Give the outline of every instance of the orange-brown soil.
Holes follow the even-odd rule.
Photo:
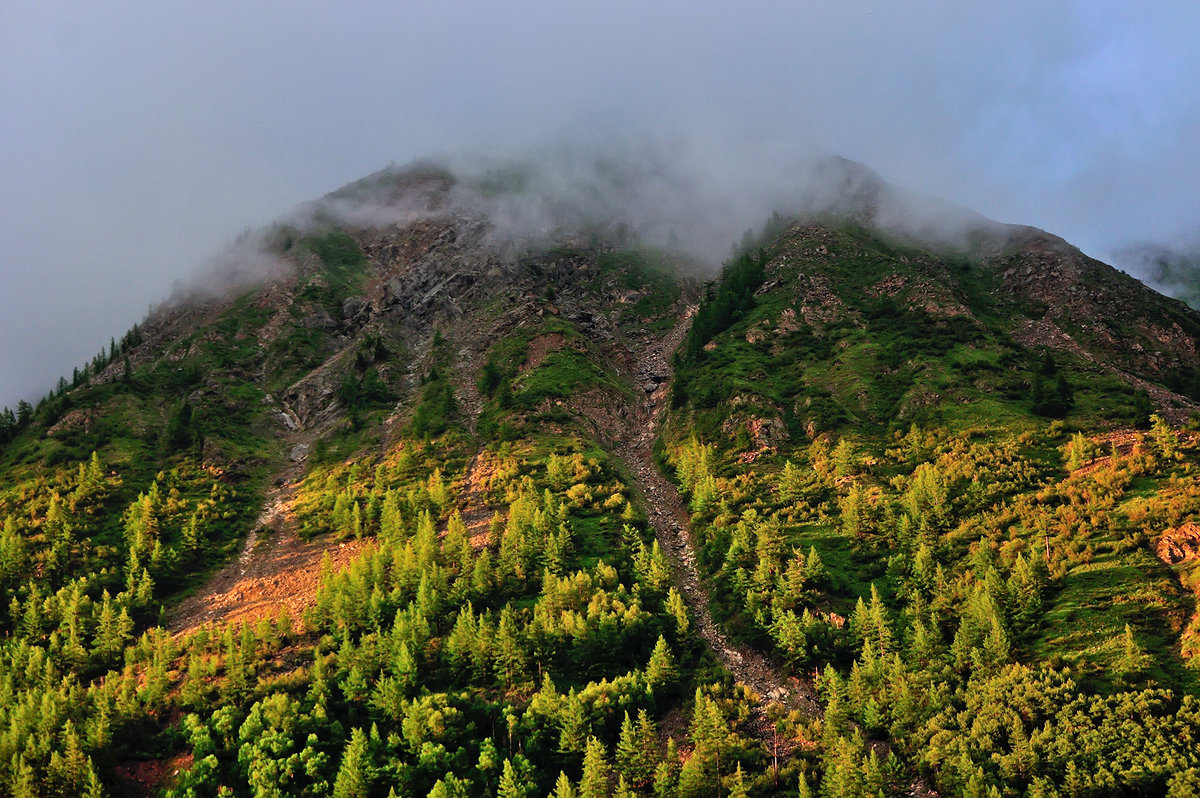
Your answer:
[[[254,621],[276,617],[285,606],[294,623],[298,623],[304,609],[312,604],[319,586],[324,556],[328,552],[335,572],[342,570],[370,544],[367,540],[336,541],[328,536],[305,542],[299,538],[293,508],[297,483],[285,480],[283,484],[268,492],[264,509],[239,558],[222,569],[197,592],[184,600],[169,613],[166,626],[174,633],[186,633],[206,623]]]

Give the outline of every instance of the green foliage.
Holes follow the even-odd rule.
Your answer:
[[[694,318],[686,340],[685,348],[686,356],[692,360],[699,358],[705,346],[714,336],[727,328],[747,313],[754,305],[754,292],[765,279],[766,252],[761,250],[755,255],[746,252],[724,266],[719,284],[709,287]]]
[[[1070,356],[1028,352],[1009,337],[1019,310],[984,264],[905,248],[848,225],[840,231],[797,226],[778,216],[734,258],[706,295],[680,355],[660,458],[681,491],[713,620],[732,645],[758,648],[782,671],[815,682],[823,706],[817,718],[784,711],[725,677],[697,632],[709,630],[676,585],[675,556],[646,526],[650,508],[579,410],[581,395],[624,403],[632,388],[610,352],[674,324],[684,290],[668,258],[646,250],[561,249],[521,261],[536,289],[521,296],[543,313],[493,340],[477,375],[461,375],[460,339],[435,335],[419,371],[381,318],[355,330],[341,303],[366,288],[366,258],[353,237],[337,231],[286,241],[322,264],[299,274],[282,312],[257,291],[229,299],[202,322],[149,325],[152,354],[137,327],[38,401],[0,414],[0,793],[61,795],[120,794],[132,761],[189,762],[161,791],[169,795],[657,796],[904,795],[919,776],[944,795],[1191,795],[1198,782],[1196,567],[1165,544],[1200,512],[1198,443],[1153,413],[1148,396]],[[280,471],[275,414],[304,375],[324,367],[351,428],[320,440],[289,510],[312,547],[362,540],[362,554],[337,572],[330,562],[302,619],[287,615],[168,634],[161,609],[235,551],[260,512],[264,475]],[[473,429],[454,401],[475,380],[483,410]],[[379,423],[396,402],[412,413],[409,427]],[[1184,392],[1196,376],[1183,366],[1165,380]],[[575,314],[601,299],[605,322]],[[406,393],[405,373],[422,374],[415,393]]]
[[[1047,417],[1065,417],[1073,407],[1075,402],[1074,391],[1064,373],[1060,371],[1050,355],[1047,352],[1040,367],[1034,372],[1031,385],[1031,411],[1037,415]]]
[[[439,436],[449,429],[456,412],[457,407],[452,384],[435,367],[425,376],[418,404],[414,410],[410,428],[413,435],[429,439]]]
[[[367,261],[356,240],[346,232],[334,229],[320,235],[310,236],[301,240],[299,245],[314,253],[321,261],[324,268],[317,276],[316,280],[309,282],[302,296],[324,302],[329,312],[339,312],[342,300],[361,287],[364,280]]]

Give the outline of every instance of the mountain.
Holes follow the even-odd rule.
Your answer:
[[[1192,427],[1200,393],[1200,315],[1038,229],[1008,225],[890,186],[860,164],[828,158],[805,173],[813,184],[744,238],[714,280],[693,225],[628,165],[605,160],[590,178],[551,179],[534,164],[421,164],[374,173],[244,238],[194,289],[167,302],[40,402],[3,417],[0,471],[0,783],[12,795],[793,795],[1188,794],[1200,784],[1197,586],[1200,446]]]

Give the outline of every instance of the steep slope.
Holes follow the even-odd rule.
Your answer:
[[[779,215],[706,287],[691,259],[647,245],[634,225],[604,214],[505,215],[528,199],[520,170],[467,178],[431,164],[379,172],[251,237],[255,275],[225,274],[230,291],[169,302],[9,428],[0,458],[0,694],[0,789],[16,794],[78,795],[151,789],[177,794],[543,795],[832,794],[1030,794],[1185,791],[1197,773],[1196,651],[1194,526],[1200,446],[1179,424],[1194,411],[1198,316],[1050,236],[902,193],[850,162],[830,161],[819,174],[828,188],[794,218]]]
[[[1196,513],[1197,438],[1150,414],[1181,420],[1195,412],[1194,401],[1166,387],[1195,364],[1196,313],[1035,230],[1007,230],[1002,246],[968,250],[926,249],[846,220],[825,218],[820,224],[773,222],[779,236],[727,265],[720,283],[708,289],[678,359],[663,456],[688,504],[700,571],[710,585],[712,616],[739,645],[756,647],[791,671],[823,670],[817,689],[825,703],[825,734],[887,733],[900,753],[947,795],[989,788],[1032,794],[1073,782],[1101,793],[1133,787],[1162,793],[1177,772],[1162,757],[1182,752],[1195,724],[1197,622],[1194,571],[1155,554],[1188,537],[1187,523]],[[862,766],[827,761],[823,785],[864,783]],[[1123,726],[1153,700],[1161,731],[1130,736]],[[1098,746],[1086,753],[1062,744],[1079,721]],[[1137,760],[1143,773],[1115,772],[1111,763]],[[985,730],[1004,726],[1004,741]]]
[[[699,633],[735,679],[751,688],[766,701],[798,706],[808,715],[815,716],[819,711],[811,686],[792,675],[778,671],[759,653],[750,648],[733,644],[714,621],[710,612],[707,588],[698,568],[686,510],[675,485],[664,477],[654,459],[653,450],[665,413],[671,373],[670,360],[685,336],[691,322],[690,313],[669,334],[638,355],[637,373],[658,381],[656,390],[646,392],[641,401],[632,403],[625,427],[616,443],[615,452],[633,479],[657,539],[673,566],[676,584],[694,618]],[[757,720],[766,721],[760,707]]]
[[[1166,388],[1197,367],[1197,314],[1045,235],[1021,230],[1004,250],[986,257],[933,251],[895,242],[852,224],[838,226],[798,224],[733,270],[754,277],[702,309],[695,334],[689,339],[688,365],[677,387],[675,405],[691,403],[703,425],[720,421],[726,434],[748,434],[748,418],[757,419],[753,438],[837,430],[848,424],[904,427],[916,422],[1019,423],[1034,416],[1062,416],[1070,409],[1098,424],[1144,423],[1151,407],[1137,392],[1150,392],[1161,414],[1180,422],[1196,409],[1195,400]],[[716,331],[724,332],[712,354],[703,351]],[[1059,400],[1061,374],[1070,395]]]

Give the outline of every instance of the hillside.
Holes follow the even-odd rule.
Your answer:
[[[560,208],[524,219],[531,184],[521,169],[466,176],[432,164],[380,171],[253,235],[253,273],[223,273],[227,292],[198,291],[165,304],[38,404],[2,417],[0,461],[0,782],[11,795],[707,796],[712,795],[1189,795],[1200,786],[1200,621],[1196,613],[1200,440],[1191,428],[1200,395],[1199,315],[1039,230],[1001,225],[936,203],[896,218],[914,200],[848,161],[828,164],[833,197],[766,221],[708,284],[696,259],[650,243],[632,220]]]

